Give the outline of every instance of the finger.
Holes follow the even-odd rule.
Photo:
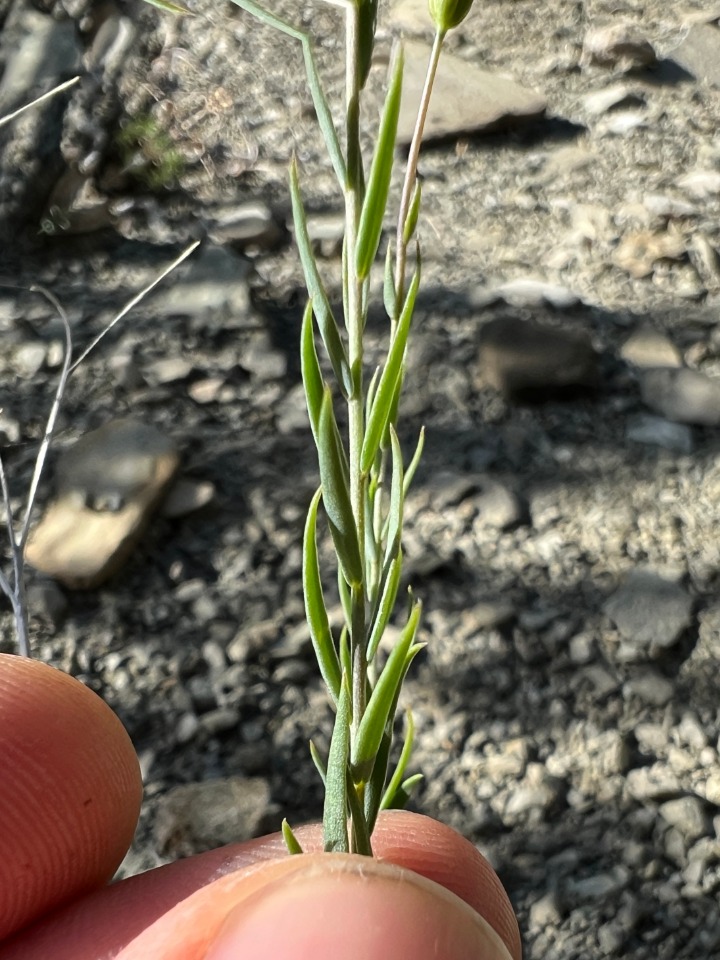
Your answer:
[[[247,843],[233,845],[193,857],[127,880],[95,894],[81,903],[51,916],[34,930],[23,935],[0,951],[0,960],[37,960],[51,955],[57,960],[95,960],[96,956],[113,955],[152,925],[161,924],[176,906],[219,878],[243,871],[247,875],[269,860],[286,859],[285,848],[280,834]],[[519,959],[520,951],[518,928],[508,898],[492,868],[473,846],[454,831],[433,820],[418,815],[395,811],[382,814],[372,839],[377,857],[416,872],[442,885],[483,915],[507,944],[512,956]],[[322,832],[319,826],[311,825],[295,830],[304,850],[310,852],[322,850]],[[167,920],[166,936],[172,937],[178,917]],[[213,912],[214,894],[208,893],[208,909]]]
[[[0,876],[0,939],[54,907],[107,883],[122,859],[132,839],[140,809],[142,786],[137,758],[129,738],[117,717],[103,701],[78,681],[42,662],[0,653]]]
[[[351,855],[320,853],[272,861],[244,875],[233,874],[202,889],[145,932],[118,955],[118,960],[261,960],[332,960],[339,956],[346,960],[409,960],[468,960],[511,960],[507,948],[489,924],[458,897],[431,881],[387,862]]]

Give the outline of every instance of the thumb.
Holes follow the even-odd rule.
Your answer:
[[[206,960],[267,960],[328,960],[338,957],[348,960],[427,960],[441,956],[445,960],[509,960],[509,954],[496,933],[475,911],[449,891],[419,875],[390,864],[353,856],[319,855],[307,858],[297,871],[276,877],[230,913]]]
[[[443,887],[411,871],[375,859],[349,855],[306,854],[269,862],[222,878],[197,892],[144,932],[120,953],[122,960],[197,956],[209,960],[330,960],[387,960],[430,960],[439,957],[450,960],[510,960],[510,952],[493,928],[469,905]],[[168,950],[168,943],[179,945],[177,953]]]

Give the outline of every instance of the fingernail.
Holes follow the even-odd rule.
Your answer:
[[[475,911],[448,891],[418,875],[384,863],[334,854],[308,858],[308,864],[260,889],[229,914],[205,960],[328,960],[340,957],[347,960],[425,960],[509,960],[509,954],[496,933]]]

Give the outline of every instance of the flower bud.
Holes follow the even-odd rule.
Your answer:
[[[459,25],[467,16],[472,6],[473,0],[429,0],[429,9],[431,17],[439,32],[445,33]]]

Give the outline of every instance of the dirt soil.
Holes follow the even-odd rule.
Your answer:
[[[410,359],[401,437],[409,452],[423,423],[427,449],[410,498],[406,537],[409,575],[425,606],[422,653],[406,685],[419,736],[414,765],[427,776],[413,806],[450,824],[478,845],[497,867],[518,912],[528,960],[623,956],[635,960],[695,960],[720,953],[719,566],[720,418],[674,416],[643,387],[642,363],[622,345],[647,328],[664,337],[662,350],[712,379],[719,374],[720,90],[672,57],[697,15],[714,13],[710,0],[477,0],[477,8],[447,47],[455,55],[546,95],[545,117],[491,133],[460,134],[429,146],[422,157],[424,278]],[[308,208],[330,224],[342,208],[315,123],[297,45],[258,26],[233,6],[194,0],[198,17],[176,20],[140,3],[0,0],[3,113],[82,68],[83,81],[47,106],[0,130],[0,332],[0,435],[17,507],[26,486],[60,362],[60,327],[49,304],[28,287],[40,283],[64,304],[79,350],[192,239],[203,238],[203,251],[117,325],[69,382],[56,449],[118,415],[135,416],[176,438],[187,476],[215,483],[216,501],[197,515],[156,520],[127,568],[93,592],[35,590],[34,650],[95,688],[121,716],[140,754],[147,793],[136,841],[122,871],[132,873],[203,846],[162,805],[171,788],[243,775],[262,787],[264,809],[238,835],[318,818],[322,796],[306,743],[326,744],[331,721],[304,625],[300,580],[302,523],[318,476],[300,388],[297,335],[305,296],[290,231],[286,165],[297,154]],[[531,405],[509,397],[481,354],[482,328],[499,319],[589,335],[597,355],[595,380],[569,395],[535,389]],[[312,32],[331,101],[341,96],[343,39],[337,11],[328,4],[286,4],[281,8]],[[595,27],[628,22],[654,47],[658,63],[633,70],[593,62],[582,46]],[[380,84],[394,34],[428,37],[420,4],[405,4],[379,30],[375,84]],[[322,241],[328,283],[337,292],[338,246]],[[51,37],[55,60],[19,42],[30,31]],[[555,284],[549,295],[501,285],[520,278]],[[384,330],[379,309],[370,316],[370,352],[382,348]],[[0,649],[13,650],[10,615],[1,614]],[[622,84],[605,105],[590,96]],[[169,380],[164,360],[187,360]]]

